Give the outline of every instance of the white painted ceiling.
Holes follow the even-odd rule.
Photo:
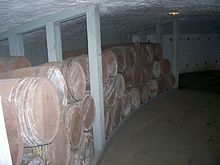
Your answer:
[[[184,18],[201,17],[199,18],[214,17],[220,18],[220,0],[132,0],[72,0],[7,0],[0,0],[0,32],[4,32],[6,30],[15,26],[34,19],[47,15],[55,13],[67,9],[73,9],[79,5],[84,5],[88,3],[100,3],[101,19],[101,26],[102,34],[115,33],[123,33],[125,34],[139,27],[154,23],[155,21],[159,21],[172,18],[167,14],[171,10],[176,10],[180,12],[180,16],[178,17]],[[85,18],[84,18],[64,23],[62,27],[63,30],[62,35],[78,35],[85,30]]]

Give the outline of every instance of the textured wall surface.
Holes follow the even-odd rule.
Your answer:
[[[180,73],[196,71],[211,70],[216,69],[220,69],[220,34],[182,34],[180,40],[180,54],[179,63]]]
[[[181,34],[179,39],[179,63],[178,65],[180,73],[184,73],[197,71],[212,70],[220,70],[220,33],[216,34],[212,33],[213,34]],[[171,61],[172,61],[172,36],[171,34],[169,35],[164,35],[163,38],[163,56]],[[146,37],[153,40],[150,41],[152,41],[157,37],[154,35],[149,35]]]
[[[132,30],[141,26],[151,23],[169,18],[168,12],[171,10],[177,10],[181,13],[181,17],[192,17],[200,15],[201,17],[206,16],[219,16],[220,12],[220,0],[196,0],[198,1],[187,0],[122,0],[117,1],[113,0],[48,0],[42,0],[38,1],[34,0],[0,0],[0,32],[4,31],[15,26],[23,23],[43,16],[62,11],[66,9],[72,9],[73,7],[82,6],[91,3],[99,3],[101,12],[101,19],[102,31],[105,33],[127,33]],[[70,22],[65,26],[67,34],[69,32],[68,28],[71,28],[71,25],[75,24],[75,20]],[[84,26],[84,21],[79,22],[75,25],[79,27]],[[73,35],[80,34],[76,30]],[[79,28],[79,30],[83,28]]]
[[[167,14],[171,10],[178,10],[180,13],[181,27],[183,27],[181,32],[186,33],[208,33],[206,32],[214,33],[219,32],[220,28],[220,16],[220,0],[198,0],[196,1],[188,0],[121,0],[117,1],[113,0],[63,0],[62,2],[59,0],[43,0],[39,1],[29,0],[0,0],[0,33],[15,26],[23,23],[43,16],[62,11],[66,9],[74,9],[74,7],[83,6],[92,3],[100,3],[101,19],[101,24],[102,46],[109,45],[128,43],[131,39],[128,34],[130,34],[138,29],[154,24],[158,23],[163,20],[171,19],[173,18]],[[84,16],[79,18],[62,23],[61,28],[63,46],[63,50],[79,49],[87,47],[86,30],[86,20]],[[33,65],[37,65],[47,61],[47,53],[45,29],[43,29],[30,33],[24,34],[25,56],[31,61]],[[169,49],[173,48],[169,37],[164,36],[164,51],[168,51],[166,54],[170,57]],[[0,55],[9,55],[9,50],[7,42],[0,42]],[[164,24],[162,30],[162,34],[169,34],[172,30],[172,24]],[[147,40],[155,41],[154,35],[148,36]],[[156,29],[148,29],[148,34],[153,34]],[[203,21],[207,18],[215,18],[215,19],[207,22]],[[133,40],[138,40],[138,36]],[[208,25],[212,23],[212,27]],[[186,65],[185,63],[180,65]]]

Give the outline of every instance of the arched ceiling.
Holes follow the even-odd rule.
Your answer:
[[[73,9],[78,6],[82,6],[89,3],[100,3],[101,19],[101,26],[102,34],[113,33],[127,33],[139,27],[143,26],[164,20],[172,18],[168,13],[171,10],[176,10],[180,12],[179,18],[189,18],[198,17],[202,18],[211,17],[220,17],[220,0],[195,0],[197,1],[189,0],[121,0],[37,0],[0,0],[0,32],[3,32],[15,26],[34,19],[61,11],[67,9]],[[81,18],[63,23],[62,28],[63,32],[61,33],[65,36],[72,36],[81,34],[85,29],[86,24],[85,22],[85,18]]]

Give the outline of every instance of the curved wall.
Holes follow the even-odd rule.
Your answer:
[[[181,34],[179,40],[179,63],[178,65],[180,74],[184,73],[201,71],[216,70],[220,70],[220,33],[216,34],[212,33],[214,34]],[[164,35],[163,40],[163,51],[164,57],[165,57],[171,60],[172,56],[172,35]]]

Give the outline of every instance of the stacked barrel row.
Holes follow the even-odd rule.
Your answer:
[[[162,57],[162,49],[159,44],[151,43],[143,43],[141,44],[134,44],[118,46],[108,48],[108,54],[114,54],[116,58],[117,64],[116,69],[117,67],[117,73],[112,77],[109,80],[104,86],[105,96],[109,101],[108,105],[105,102],[105,117],[106,139],[111,135],[113,128],[118,126],[122,118],[128,116],[130,112],[139,108],[141,104],[145,103],[145,102],[163,92],[175,86],[175,80],[174,76],[170,73],[170,61]],[[114,87],[116,92],[114,94]]]
[[[89,92],[86,92],[86,77],[81,64],[74,59],[67,59],[67,60],[60,62],[47,63],[36,67],[28,67],[6,72],[0,73],[0,88],[3,99],[3,106],[7,130],[13,163],[14,164],[89,164],[93,155],[93,138],[92,127],[95,115],[95,106],[94,101]],[[16,115],[11,115],[14,111]]]
[[[111,49],[107,49],[102,51],[102,70],[104,99],[105,121],[105,127],[106,135],[110,134],[112,127],[110,129],[109,126],[112,125],[113,127],[113,120],[117,115],[118,119],[117,124],[118,125],[121,119],[121,114],[115,114],[117,112],[121,113],[122,111],[121,112],[122,107],[121,100],[124,99],[126,106],[131,104],[130,103],[126,104],[127,100],[124,98],[124,94],[125,88],[124,79],[122,74],[118,74],[118,65],[116,56],[113,51],[109,50]],[[72,59],[74,59],[78,61],[82,65],[86,76],[87,86],[86,88],[88,93],[90,90],[90,82],[89,77],[90,79],[88,56],[83,50],[83,54],[79,54],[72,51],[67,52],[69,53],[64,53],[64,56],[69,57],[65,60]],[[74,56],[75,57],[70,57],[70,56]],[[114,113],[114,116],[112,116],[113,114]]]
[[[14,164],[32,164],[36,163],[41,164],[90,164],[93,156],[93,136],[92,127],[95,115],[95,106],[94,101],[90,94],[90,78],[88,56],[85,52],[82,54],[75,54],[61,62],[54,62],[48,63],[35,67],[26,67],[30,65],[22,65],[27,68],[17,69],[22,66],[11,67],[12,62],[0,62],[3,66],[5,72],[0,74],[1,81],[0,86],[1,94],[6,101],[5,109],[12,109],[6,113],[16,113],[6,118],[6,128],[12,129],[11,134],[8,130],[9,141]],[[170,64],[169,60],[163,58],[161,48],[159,44],[148,43],[136,45],[124,45],[115,47],[111,47],[102,51],[102,66],[104,97],[105,131],[107,139],[111,134],[113,129],[117,127],[122,119],[128,116],[131,111],[135,110],[143,103],[175,85],[175,80],[173,76],[170,72]],[[16,69],[12,71],[9,70]]]
[[[151,43],[143,43],[138,45],[134,44],[117,46],[107,48],[102,51],[102,65],[103,79],[104,101],[105,127],[106,139],[111,135],[113,128],[116,128],[124,117],[128,116],[131,111],[135,110],[143,103],[161,93],[175,86],[175,79],[170,70],[170,61],[162,57],[162,49],[159,44]],[[85,50],[76,52],[72,51],[64,52],[62,56],[69,58],[74,58],[79,60],[84,67],[87,77],[87,90],[89,90],[89,80],[88,57]]]

